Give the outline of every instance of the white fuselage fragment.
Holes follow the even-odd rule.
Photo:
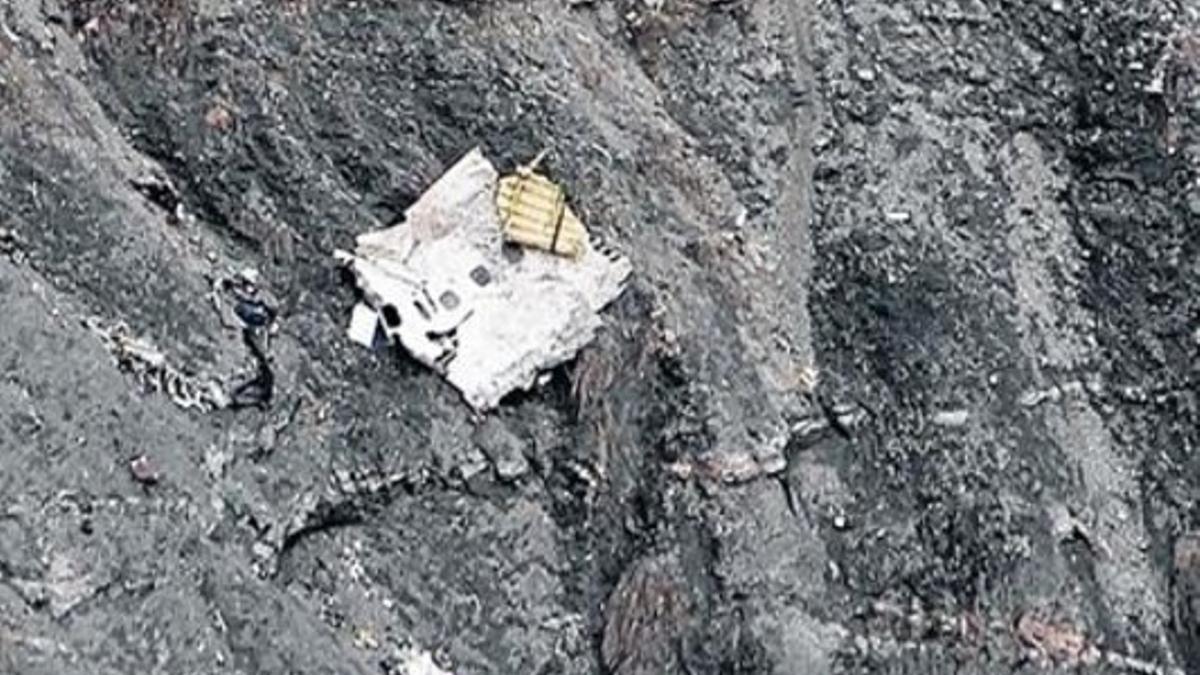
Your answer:
[[[621,293],[632,268],[627,258],[589,244],[577,260],[539,250],[504,247],[496,201],[498,171],[476,148],[445,173],[407,212],[404,223],[358,236],[354,254],[339,252],[338,257],[352,267],[366,300],[387,337],[402,344],[415,358],[439,372],[478,410],[493,408],[507,392],[533,386],[539,372],[569,360],[593,338],[602,321],[598,313]],[[351,330],[356,341],[364,343],[369,332],[363,324],[364,310],[358,310]]]

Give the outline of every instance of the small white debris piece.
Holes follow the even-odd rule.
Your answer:
[[[369,306],[363,303],[358,303],[353,309],[347,335],[356,343],[367,348],[374,348],[376,335],[379,328],[380,319],[378,313]]]
[[[455,164],[406,212],[404,223],[358,236],[355,253],[338,252],[334,255],[353,269],[365,299],[387,338],[400,343],[418,360],[445,376],[475,410],[494,408],[505,394],[534,386],[539,373],[567,361],[592,340],[602,322],[598,313],[621,293],[632,269],[629,260],[590,239],[577,259],[504,244],[496,197],[499,173],[477,147]],[[368,322],[357,309],[350,325],[351,337],[362,345]]]
[[[401,674],[406,675],[454,675],[449,671],[443,670],[436,663],[429,652],[417,649],[409,648],[402,653]]]
[[[945,427],[962,427],[970,420],[970,412],[965,409],[956,409],[954,410],[945,410],[935,413],[932,418],[933,424]]]

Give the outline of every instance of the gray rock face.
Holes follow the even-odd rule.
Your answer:
[[[858,0],[410,2],[11,0],[0,5],[0,597],[0,673],[775,673],[1091,671],[1177,673],[1196,671],[1196,470],[1200,229],[1195,227],[1199,40],[1195,18],[1172,3]],[[393,225],[430,182],[475,144],[504,172],[548,147],[547,169],[592,231],[627,254],[636,272],[594,344],[540,386],[479,417],[439,377],[400,353],[363,351],[343,334],[356,293],[330,260],[359,234]],[[120,326],[154,349],[151,369],[123,363],[94,329]],[[230,404],[188,406],[150,371],[187,383],[216,383]]]

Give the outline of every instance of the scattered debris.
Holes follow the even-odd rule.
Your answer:
[[[964,426],[969,420],[970,416],[970,412],[965,409],[940,411],[934,414],[931,420],[934,425],[953,428]]]
[[[1060,503],[1053,503],[1048,507],[1047,512],[1051,521],[1051,532],[1058,541],[1066,541],[1076,538],[1083,542],[1096,554],[1111,557],[1112,553],[1108,546],[1094,534],[1090,527],[1073,514],[1066,506]]]
[[[194,377],[181,372],[170,365],[163,353],[146,340],[134,337],[127,326],[121,323],[106,327],[96,317],[84,320],[84,325],[101,339],[115,356],[119,367],[133,374],[145,390],[165,393],[180,408],[208,411],[224,408],[230,404],[230,400],[220,384],[213,380]]]
[[[822,413],[803,418],[792,424],[790,428],[790,437],[788,441],[788,447],[789,451],[803,450],[812,446],[828,436],[831,430],[831,425],[828,417]]]
[[[1176,85],[1181,73],[1192,73],[1200,62],[1200,35],[1193,30],[1180,27],[1170,37],[1165,48],[1151,71],[1151,80],[1143,90],[1149,94],[1162,96],[1168,93],[1168,83]]]
[[[842,402],[829,405],[823,403],[824,412],[833,430],[847,438],[853,437],[855,431],[866,419],[869,413],[861,404],[850,402]]]
[[[1110,666],[1141,675],[1186,675],[1181,668],[1166,667],[1153,662],[1113,651],[1105,651],[1101,653],[1105,662]]]
[[[1026,391],[1019,399],[1019,405],[1028,408],[1035,407],[1046,402],[1057,402],[1067,398],[1081,397],[1087,390],[1097,395],[1104,388],[1097,382],[1086,383],[1080,380],[1074,380],[1058,385],[1042,389]]]
[[[131,461],[129,465],[130,472],[135,481],[144,485],[153,485],[159,482],[160,476],[151,461],[145,455],[141,455]]]
[[[632,268],[625,258],[595,241],[584,240],[575,259],[504,243],[500,215],[495,202],[499,179],[496,168],[476,148],[451,168],[407,212],[403,224],[358,236],[355,253],[337,251],[336,258],[351,267],[379,328],[389,339],[400,342],[416,359],[445,376],[477,411],[494,408],[509,391],[532,388],[539,373],[569,360],[592,339],[603,322],[598,313],[621,293]],[[358,310],[349,333],[360,344],[374,343],[375,330],[367,327],[364,310]]]
[[[789,462],[797,453],[812,446],[836,433],[849,438],[868,416],[868,411],[858,404],[848,403],[823,404],[820,411],[800,419],[793,423],[782,433],[750,450],[721,453],[708,453],[695,458],[684,458],[665,465],[666,470],[680,480],[700,479],[734,485],[742,484],[766,477],[777,476],[786,470]]]
[[[1054,622],[1041,618],[1034,612],[1026,612],[1021,615],[1014,626],[1014,633],[1020,641],[1035,652],[1038,661],[1051,661],[1071,667],[1082,665],[1094,665],[1100,660],[1101,652],[1089,642],[1083,633],[1070,624]]]
[[[1124,385],[1120,386],[1107,384],[1095,377],[1085,380],[1074,380],[1043,389],[1031,389],[1019,396],[1018,403],[1023,407],[1032,408],[1048,402],[1058,402],[1066,400],[1081,399],[1086,396],[1105,397],[1110,400],[1125,403],[1142,405],[1154,402],[1161,403],[1175,395],[1188,392],[1194,383],[1189,382],[1151,387],[1136,385]]]
[[[454,675],[451,671],[444,670],[438,666],[429,652],[414,648],[407,648],[400,654],[400,675]]]
[[[379,648],[379,642],[373,629],[369,627],[357,627],[354,632],[354,637],[353,641],[356,647],[365,650],[373,650]]]
[[[74,656],[66,644],[44,637],[33,635],[13,633],[0,627],[0,653],[13,647],[23,647],[44,654],[51,654],[68,657]]]
[[[868,83],[874,82],[877,76],[876,72],[873,68],[867,67],[860,67],[855,72],[856,76],[862,81]]]
[[[793,388],[802,393],[810,394],[814,392],[820,383],[820,371],[813,365],[799,365],[794,367],[791,377],[791,383]]]
[[[743,484],[761,478],[779,474],[787,467],[786,460],[780,453],[765,453],[760,457],[748,451],[739,451],[725,454],[710,453],[693,460],[683,460],[670,463],[665,468],[669,472],[681,480],[690,480],[693,476],[706,480],[733,485]]]
[[[953,613],[941,611],[927,611],[914,604],[906,608],[893,602],[878,600],[870,605],[867,614],[903,624],[906,634],[933,637],[953,637],[970,644],[979,644],[983,639],[987,628],[981,616],[975,612]]]
[[[50,561],[44,580],[21,578],[10,578],[5,581],[16,591],[32,609],[48,608],[51,616],[56,620],[64,617],[80,604],[102,592],[111,585],[112,579],[99,580],[95,575],[82,572],[79,562],[62,555],[54,555]]]
[[[8,256],[12,262],[19,265],[24,262],[26,258],[26,254],[23,248],[25,243],[17,232],[11,228],[0,227],[0,255]]]
[[[862,615],[885,621],[884,625],[875,624],[873,634],[856,635],[853,642],[859,651],[893,653],[919,646],[923,641],[941,638],[953,638],[967,645],[992,649],[997,647],[1020,649],[1027,660],[1046,666],[1053,665],[1063,668],[1094,667],[1101,663],[1141,675],[1185,675],[1182,669],[1166,666],[1116,651],[1103,649],[1100,642],[1088,639],[1086,633],[1068,622],[1049,618],[1047,610],[1039,608],[1025,610],[1011,623],[987,618],[974,611],[960,612],[926,611],[916,606],[906,608],[891,602],[881,600],[873,603]],[[880,627],[894,634],[878,635]],[[914,636],[916,639],[903,639],[899,636]]]

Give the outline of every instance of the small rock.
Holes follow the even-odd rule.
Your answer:
[[[785,433],[771,442],[756,449],[755,459],[758,463],[763,474],[768,475],[778,474],[787,468],[787,460],[783,452],[787,445],[790,436]]]
[[[833,518],[833,525],[836,530],[843,531],[848,528],[848,521],[844,515],[839,514]]]
[[[255,541],[251,547],[251,553],[254,558],[261,562],[267,562],[272,560],[276,554],[276,549],[267,543],[260,541]]]
[[[1187,203],[1189,211],[1194,215],[1200,215],[1200,192],[1190,192],[1187,198]]]
[[[156,484],[159,480],[159,474],[151,462],[146,456],[142,455],[131,461],[129,466],[131,474],[135,481],[144,485],[151,485]]]
[[[856,76],[861,80],[865,82],[874,82],[877,75],[873,68],[863,67],[856,70]]]
[[[477,446],[493,465],[497,476],[503,481],[514,481],[529,472],[529,466],[524,454],[525,443],[500,420],[495,418],[488,418],[475,430],[474,441]]]
[[[255,453],[261,456],[271,454],[274,450],[278,441],[278,433],[273,424],[266,424],[257,431],[256,438],[256,444]]]
[[[787,461],[782,452],[776,452],[769,455],[757,458],[762,475],[775,475],[784,471],[787,467]]]
[[[885,214],[885,221],[890,224],[901,224],[908,223],[911,219],[911,214],[905,211],[890,211]]]
[[[488,458],[476,449],[471,448],[468,453],[467,457],[457,465],[456,472],[463,481],[469,482],[488,468]]]
[[[789,443],[798,448],[807,448],[823,438],[829,430],[829,422],[824,416],[815,415],[799,420],[791,426]]]
[[[832,413],[837,424],[844,430],[848,432],[852,431],[860,425],[866,418],[866,412],[856,404],[840,403],[833,406]]]

